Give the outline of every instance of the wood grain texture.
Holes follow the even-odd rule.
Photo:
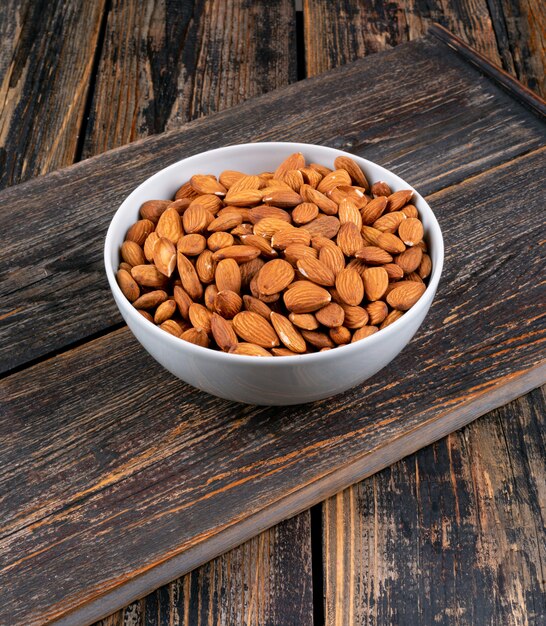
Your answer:
[[[427,0],[399,0],[395,2],[386,2],[375,0],[304,0],[305,47],[307,76],[313,76],[371,54],[423,36],[434,21],[440,23],[500,66],[501,62],[487,0],[460,0],[456,2],[441,0],[434,2]]]
[[[5,592],[0,621],[9,613],[12,623],[32,624],[64,615],[66,624],[85,620],[67,614],[79,606],[88,619],[121,606],[262,530],[419,448],[544,381],[544,356],[545,316],[536,307],[541,289],[536,279],[545,263],[540,251],[544,150],[539,150],[428,197],[449,244],[442,284],[425,325],[411,345],[397,359],[397,367],[385,370],[364,385],[332,400],[287,409],[246,407],[222,401],[193,390],[172,377],[148,357],[124,329],[3,379],[0,393],[6,400],[0,430],[3,467],[0,483],[2,515],[0,584]],[[44,576],[56,576],[55,588],[44,589]]]
[[[0,318],[0,367],[5,371],[98,333],[121,321],[107,287],[102,260],[103,241],[111,215],[132,189],[160,168],[202,150],[245,141],[293,140],[330,145],[367,157],[397,172],[425,195],[544,145],[544,124],[483,77],[440,42],[427,40],[422,43],[413,42],[313,79],[290,86],[160,136],[141,141],[0,194],[0,206],[10,206],[10,219],[0,233]],[[365,90],[355,99],[354,85],[375,84],[375,90]],[[41,228],[28,229],[28,206],[33,206],[33,219]],[[405,90],[391,88],[404,79]],[[383,96],[386,92],[391,93],[387,107]],[[307,102],[302,112],[300,102]]]
[[[546,416],[545,389],[538,390],[491,413],[470,425],[335,496],[323,504],[324,529],[325,622],[326,626],[368,624],[375,626],[431,624],[466,626],[501,624],[508,626],[545,623],[546,619],[545,567],[546,563],[546,486],[544,479]]]
[[[87,2],[80,0],[70,2],[38,0],[3,0],[0,15],[0,188],[73,163],[76,154],[79,131],[83,118],[105,1]]]
[[[249,98],[289,84],[296,80],[295,27],[295,8],[293,0],[274,0],[266,2],[203,0],[182,3],[169,0],[153,0],[142,5],[132,0],[114,0],[109,14],[83,154],[89,156],[123,145],[150,134],[178,128],[186,121],[231,107]]]
[[[176,624],[180,626],[220,626],[226,624],[233,626],[262,626],[268,624],[313,626],[313,607],[311,565],[310,515],[308,511],[281,523],[245,543],[96,624],[96,626],[153,626],[165,624]]]
[[[546,4],[532,0],[488,0],[494,28],[497,35],[497,40],[504,67],[530,88],[546,99]]]

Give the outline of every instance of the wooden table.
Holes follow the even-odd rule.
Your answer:
[[[544,521],[545,485],[544,458],[544,397],[540,388],[303,513],[284,522],[108,618],[103,624],[253,624],[440,623],[451,624],[536,623],[546,618]],[[9,1],[1,14],[0,183],[7,186],[233,105],[247,99],[423,34],[433,19],[444,24],[539,93],[545,94],[543,39],[539,36],[545,19],[538,2],[464,2],[441,13],[420,4],[377,5],[364,2],[308,0],[297,14],[292,1],[182,3],[174,7],[162,2],[79,2],[42,4]],[[53,356],[50,352],[12,367],[10,375]],[[91,335],[54,351],[67,354],[97,337]]]

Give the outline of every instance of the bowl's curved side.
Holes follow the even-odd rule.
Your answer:
[[[171,165],[145,181],[130,194],[115,214],[106,237],[104,257],[107,276],[118,308],[134,335],[151,355],[174,375],[198,388],[226,399],[255,404],[296,404],[328,397],[361,383],[381,369],[395,357],[411,339],[423,321],[430,307],[438,285],[443,265],[443,240],[440,228],[432,210],[416,190],[414,202],[419,210],[430,244],[433,269],[425,295],[402,318],[383,330],[361,341],[326,352],[284,358],[272,357],[249,357],[227,354],[193,345],[169,335],[142,317],[123,296],[115,278],[115,268],[119,260],[119,249],[129,226],[137,219],[140,205],[147,199],[172,197],[181,183],[197,172],[219,173],[227,168],[257,173],[271,168],[271,164],[278,162],[295,151],[303,152],[307,160],[332,165],[336,156],[348,154],[328,147],[291,143],[261,143],[225,147],[197,155]],[[382,167],[353,155],[347,155],[355,159],[373,180],[384,180],[395,189],[413,188],[400,178]]]

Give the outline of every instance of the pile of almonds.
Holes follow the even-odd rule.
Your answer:
[[[421,222],[410,190],[392,191],[384,181],[370,185],[359,165],[349,157],[337,157],[333,169],[314,163],[307,165],[302,153],[294,153],[274,171],[251,176],[228,169],[218,176],[197,174],[179,188],[173,200],[149,200],[140,207],[140,220],[131,226],[122,247],[117,280],[124,295],[144,317],[167,332],[195,344],[237,354],[264,356],[285,356],[326,350],[363,339],[399,319],[424,293],[431,266]]]

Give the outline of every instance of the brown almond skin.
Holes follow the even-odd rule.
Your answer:
[[[423,256],[423,252],[420,247],[412,246],[400,254],[395,257],[395,263],[402,269],[404,273],[408,274],[417,270],[421,263]]]
[[[262,267],[257,275],[257,286],[259,293],[266,295],[270,295],[278,293],[284,289],[293,281],[295,273],[293,267],[286,261],[282,259],[275,259],[268,262]]]
[[[199,346],[207,348],[209,347],[210,340],[206,332],[202,329],[190,328],[181,334],[180,338],[184,340]]]
[[[369,318],[369,325],[376,326],[382,322],[387,316],[389,311],[387,306],[383,300],[377,300],[379,301],[372,302],[366,305],[365,309],[368,314]]]
[[[140,208],[140,214],[143,219],[147,219],[156,225],[162,213],[167,209],[171,202],[172,201],[166,200],[150,200],[143,203]]]
[[[191,298],[183,288],[179,286],[174,286],[174,299],[176,303],[181,316],[185,319],[189,319],[189,308],[193,302]]]
[[[417,282],[409,281],[394,288],[387,296],[387,303],[396,310],[405,311],[411,308],[419,299],[424,293],[426,289],[425,285]]]
[[[316,311],[326,305],[331,301],[331,296],[329,292],[323,288],[315,284],[308,281],[298,281],[289,289],[285,292],[283,297],[285,305],[290,312],[299,313],[310,313]]]
[[[140,289],[138,285],[129,272],[123,269],[119,269],[116,275],[117,281],[120,288],[125,297],[131,302],[135,301],[139,298],[140,294]]]
[[[382,267],[371,267],[364,270],[362,277],[366,298],[370,301],[376,301],[381,299],[384,295],[388,287],[389,281],[389,277],[387,271]]]
[[[272,311],[270,316],[270,320],[280,340],[287,348],[296,353],[304,353],[307,349],[306,342],[301,334],[287,317],[284,316]]]
[[[233,320],[234,330],[244,341],[258,345],[264,348],[271,348],[279,345],[279,339],[273,327],[269,322],[259,315],[250,311],[244,311],[237,314]]]
[[[355,270],[350,268],[346,268],[337,274],[335,285],[336,290],[343,301],[347,304],[352,306],[356,306],[360,304],[364,296],[364,286],[360,274]]]
[[[217,293],[214,300],[214,308],[219,315],[226,319],[232,319],[235,315],[241,311],[244,302],[238,293],[228,290],[224,290]]]
[[[146,287],[155,287],[159,288],[166,285],[167,279],[164,275],[160,273],[154,265],[139,265],[132,267],[131,274],[134,280],[140,285]]]
[[[201,329],[209,335],[211,332],[211,319],[212,315],[208,308],[201,304],[197,303],[192,303],[189,308],[189,319],[194,328]]]
[[[333,271],[328,266],[324,264],[318,259],[308,256],[297,260],[297,267],[302,276],[308,280],[322,286],[333,286],[335,283],[335,276]]]
[[[140,309],[150,309],[155,308],[163,302],[167,300],[168,296],[164,290],[156,290],[143,294],[137,299],[133,303],[134,307]]]
[[[124,261],[133,267],[140,265],[144,265],[146,261],[143,250],[140,245],[135,242],[130,240],[123,241],[121,248],[121,256]]]
[[[344,309],[338,303],[331,303],[326,306],[315,313],[315,317],[319,323],[329,328],[333,328],[343,326],[345,315]]]
[[[229,290],[239,294],[241,290],[241,271],[238,264],[234,259],[228,258],[218,262],[215,275],[215,280],[218,291]]]
[[[237,336],[230,323],[229,323],[221,316],[213,312],[211,320],[211,329],[212,335],[218,346],[223,352],[228,352],[238,344]]]
[[[153,318],[155,323],[159,325],[171,318],[174,314],[176,310],[177,306],[175,300],[166,300],[158,306]]]
[[[161,329],[176,337],[180,337],[183,333],[183,329],[180,324],[178,324],[175,320],[169,319],[165,321],[160,325]]]
[[[370,325],[372,326],[364,326],[360,329],[356,330],[352,337],[351,342],[355,342],[370,336],[375,333],[380,329],[376,326]]]
[[[183,253],[177,253],[177,263],[179,275],[184,289],[193,300],[199,300],[202,296],[203,292],[203,288],[196,271],[195,268],[189,259]]]
[[[229,353],[242,355],[249,356],[272,356],[269,352],[262,347],[248,342],[240,342],[229,350]]]
[[[347,328],[343,326],[336,327],[330,328],[329,333],[331,339],[338,345],[344,345],[350,342],[352,337],[351,331]]]
[[[318,348],[324,348],[326,347],[331,348],[335,347],[335,343],[332,340],[328,334],[322,332],[316,331],[312,331],[302,330],[301,332],[305,340],[310,344]]]
[[[297,327],[304,330],[315,330],[320,326],[314,314],[308,313],[300,314],[294,313],[289,313],[289,320]]]
[[[368,323],[369,317],[367,311],[363,307],[359,306],[352,306],[344,304],[341,304],[345,314],[344,320],[344,324],[347,328],[352,329],[356,329],[360,328]]]
[[[155,227],[154,223],[148,219],[143,219],[136,222],[131,226],[127,232],[126,236],[126,240],[133,241],[142,247],[146,239],[150,233],[154,231]]]
[[[259,299],[255,297],[248,295],[243,295],[243,302],[245,310],[254,312],[260,315],[265,319],[268,320],[270,319],[271,309],[266,303]]]

